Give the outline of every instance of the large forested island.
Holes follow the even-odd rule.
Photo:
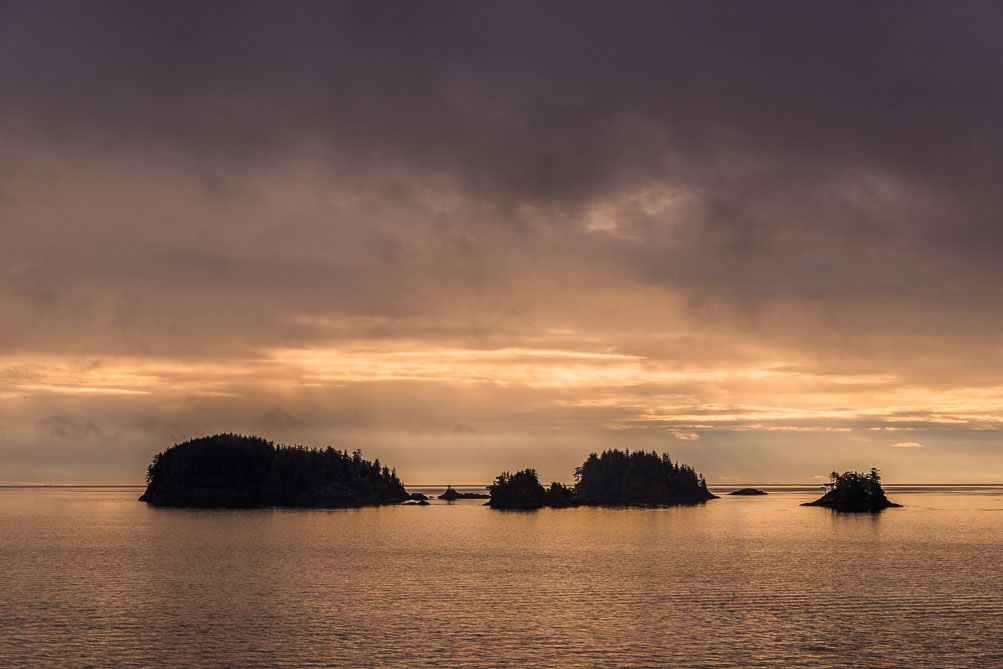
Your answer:
[[[572,488],[554,481],[546,490],[540,483],[535,469],[525,469],[515,473],[503,472],[489,488],[491,494],[489,506],[502,509],[531,509],[545,506],[558,507],[585,505],[611,506],[634,505],[668,505],[700,503],[717,497],[708,491],[705,479],[689,466],[672,462],[668,455],[641,451],[630,452],[613,449],[598,455],[594,452],[574,473],[575,483]]]
[[[868,474],[852,471],[839,474],[834,471],[830,474],[830,481],[826,484],[827,492],[820,498],[812,502],[802,504],[802,506],[822,506],[841,511],[863,512],[876,511],[887,508],[902,506],[888,500],[880,484],[880,474],[876,468],[872,468]]]
[[[397,503],[408,499],[408,494],[393,470],[381,465],[378,459],[372,462],[362,459],[360,451],[348,452],[329,447],[323,450],[277,445],[260,438],[233,434],[221,434],[195,439],[178,444],[155,456],[147,471],[147,488],[140,500],[157,505],[191,507],[258,507],[262,506],[351,507]]]

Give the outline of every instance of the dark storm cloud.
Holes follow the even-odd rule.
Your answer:
[[[945,276],[970,284],[998,278],[994,260],[1001,240],[999,178],[1003,171],[1003,40],[1003,11],[997,3],[850,2],[498,3],[140,3],[5,3],[0,26],[0,85],[5,93],[4,128],[56,146],[85,144],[90,152],[168,149],[236,174],[254,165],[279,165],[305,149],[320,153],[334,182],[363,179],[383,197],[412,207],[416,189],[436,179],[492,213],[437,222],[434,229],[464,228],[442,247],[456,270],[466,230],[501,224],[527,235],[521,206],[540,207],[542,226],[565,230],[591,203],[669,184],[693,196],[682,231],[667,224],[665,212],[644,212],[629,203],[614,214],[625,239],[585,239],[576,228],[558,242],[538,235],[502,239],[501,247],[562,244],[573,254],[645,283],[672,284],[743,300],[790,293],[816,299],[863,291],[884,296],[929,281],[942,293]],[[384,258],[409,251],[393,233],[381,236]],[[467,255],[484,267],[476,242]]]
[[[477,2],[391,3],[120,2],[114,3],[5,3],[0,54],[6,124],[66,138],[85,133],[127,143],[170,143],[198,153],[264,158],[288,141],[321,141],[336,159],[374,166],[401,161],[415,168],[444,170],[467,185],[504,198],[580,198],[638,178],[661,178],[686,166],[665,164],[667,153],[699,161],[744,154],[756,161],[802,164],[823,172],[835,165],[865,166],[970,189],[989,182],[1000,165],[1002,96],[1001,79],[1003,11],[997,3],[827,3],[779,2],[571,3]]]

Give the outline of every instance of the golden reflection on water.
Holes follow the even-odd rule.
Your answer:
[[[5,665],[336,666],[885,666],[940,667],[949,656],[952,666],[999,666],[1003,540],[998,529],[1003,500],[999,489],[890,491],[891,497],[907,506],[878,514],[850,515],[797,506],[814,496],[810,491],[776,491],[763,498],[724,497],[700,506],[651,509],[573,509],[499,513],[472,502],[332,511],[277,509],[236,511],[154,509],[136,501],[136,489],[0,489],[0,586],[4,592],[5,624],[0,649]]]

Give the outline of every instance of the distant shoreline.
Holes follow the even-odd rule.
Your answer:
[[[0,489],[31,488],[146,488],[144,484],[0,484]],[[718,484],[708,483],[708,487],[718,489],[746,487],[802,487],[815,489],[823,487],[820,483],[810,482],[808,483],[752,483]],[[913,487],[972,487],[1003,486],[1003,482],[984,482],[980,483],[903,483],[883,484],[890,488]],[[409,488],[444,488],[449,484],[404,484]],[[487,484],[451,484],[455,488],[486,488]]]

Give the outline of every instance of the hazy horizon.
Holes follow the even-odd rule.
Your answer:
[[[834,470],[881,468],[887,483],[1003,483],[1003,262],[1003,39],[1003,5],[985,2],[712,2],[447,2],[0,3],[0,317],[0,483],[141,483],[151,456],[179,441],[220,432],[255,434],[277,442],[354,450],[393,466],[403,481],[491,481],[500,471],[535,467],[543,479],[566,481],[589,452],[612,448],[656,450],[692,466],[714,484],[816,481]]]

